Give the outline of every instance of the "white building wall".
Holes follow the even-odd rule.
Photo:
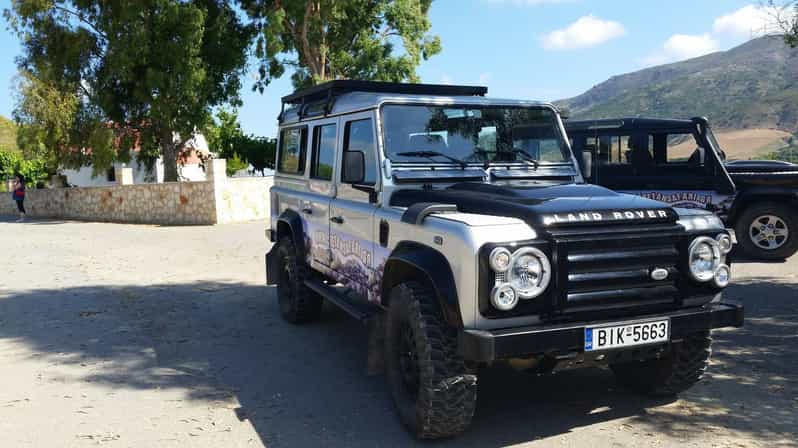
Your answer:
[[[63,169],[62,174],[66,176],[68,185],[82,187],[115,185],[116,182],[109,181],[106,172],[99,173],[96,177],[92,177],[92,166],[86,166],[79,169]],[[155,183],[153,182],[162,183],[164,178],[164,169],[162,159],[159,158],[153,167],[152,172],[148,173],[144,164],[140,164],[134,159],[129,164],[119,163],[114,164],[114,168],[123,167],[127,167],[132,168],[134,184]],[[187,181],[206,181],[206,176],[205,172],[199,164],[186,164],[184,165],[178,165],[178,172],[182,180]]]

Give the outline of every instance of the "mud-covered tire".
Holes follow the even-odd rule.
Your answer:
[[[390,304],[386,320],[385,355],[386,377],[400,419],[406,428],[419,439],[434,439],[454,436],[462,432],[469,426],[475,411],[477,396],[477,375],[467,368],[463,358],[457,354],[457,331],[445,322],[434,300],[433,291],[425,285],[413,281],[396,285],[390,292]],[[417,375],[413,381],[413,372]]]
[[[674,343],[668,353],[660,358],[610,365],[617,379],[621,385],[635,392],[656,396],[672,396],[680,393],[690,388],[701,379],[707,368],[711,354],[711,334],[707,331],[691,334],[680,342]]]
[[[277,294],[281,315],[287,321],[293,324],[301,324],[317,320],[320,316],[323,303],[323,299],[305,285],[304,281],[309,274],[309,268],[298,258],[294,244],[291,238],[285,237],[278,241],[278,253],[280,268],[277,286]]]
[[[739,246],[746,255],[753,258],[763,260],[782,260],[790,257],[798,251],[798,212],[792,209],[793,205],[788,202],[781,204],[773,202],[765,202],[760,204],[755,204],[748,207],[739,215],[735,227],[735,231]],[[773,221],[784,227],[781,232],[787,232],[786,240],[777,248],[769,249],[762,247],[755,242],[751,229],[757,221],[767,217],[772,217]],[[767,225],[768,221],[762,224]]]

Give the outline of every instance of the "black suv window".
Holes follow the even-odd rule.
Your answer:
[[[365,179],[363,184],[368,185],[375,185],[377,176],[376,163],[376,144],[375,146],[372,118],[347,122],[345,126],[344,137],[344,151],[363,151],[365,158]],[[342,169],[342,179],[344,174]]]
[[[325,180],[332,180],[333,174],[333,168],[336,146],[336,124],[327,124],[329,125],[315,126],[313,134],[313,141],[310,177],[314,179]]]
[[[290,174],[299,175],[304,174],[307,133],[307,128],[304,127],[300,128],[284,129],[281,133],[279,154],[278,167],[278,171],[285,174]]]

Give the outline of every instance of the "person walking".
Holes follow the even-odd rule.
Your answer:
[[[26,212],[24,207],[25,191],[25,183],[23,177],[18,174],[14,177],[12,197],[16,202],[20,217],[16,222],[23,222],[26,216]]]

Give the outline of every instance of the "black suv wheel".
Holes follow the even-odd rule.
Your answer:
[[[429,287],[415,282],[409,282],[398,285],[391,290],[389,310],[386,325],[386,372],[389,386],[401,421],[416,437],[423,439],[443,438],[456,435],[464,431],[471,422],[475,410],[477,393],[477,376],[468,370],[462,358],[457,353],[457,331],[446,324],[433,300],[433,294]]]
[[[287,321],[294,324],[300,324],[316,320],[319,318],[324,300],[305,285],[304,281],[308,273],[308,268],[298,258],[294,244],[290,237],[283,237],[278,243],[278,249],[280,268],[277,286],[277,292],[281,315]]]
[[[750,206],[744,210],[737,221],[735,230],[739,244],[746,254],[757,259],[774,260],[782,260],[791,256],[798,250],[798,214],[787,206],[774,203],[763,203]]]
[[[673,344],[669,353],[661,358],[610,365],[619,383],[625,387],[636,392],[658,396],[668,396],[675,395],[688,389],[701,379],[708,365],[711,352],[711,337],[708,331],[690,335],[680,342]]]

